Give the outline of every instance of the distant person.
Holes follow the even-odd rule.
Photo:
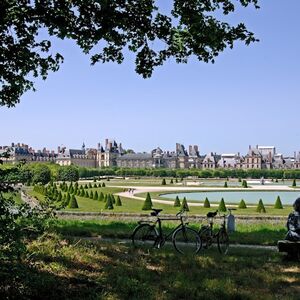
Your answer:
[[[288,232],[285,239],[287,240],[294,241],[300,241],[300,197],[296,199],[293,205],[294,210],[293,212],[289,214],[288,218],[287,225]]]

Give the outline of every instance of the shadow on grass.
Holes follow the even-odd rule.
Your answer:
[[[255,250],[231,250],[229,256],[220,256],[217,251],[213,249],[203,252],[196,256],[185,257],[176,253],[173,249],[167,246],[163,250],[149,249],[137,249],[125,244],[78,242],[64,240],[54,235],[32,243],[29,248],[29,252],[33,255],[31,263],[15,264],[10,263],[1,264],[0,281],[1,298],[30,299],[152,299],[272,299],[297,299],[300,285],[300,268],[289,262],[283,262],[278,254]]]

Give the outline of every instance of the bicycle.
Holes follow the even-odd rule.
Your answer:
[[[229,236],[227,232],[226,225],[226,220],[227,214],[221,215],[218,210],[214,211],[216,212],[208,212],[207,215],[208,225],[202,225],[199,230],[199,234],[203,244],[203,248],[207,249],[211,247],[214,242],[218,243],[217,244],[219,253],[222,254],[226,255],[228,253],[229,245]],[[221,218],[223,218],[223,220],[219,229],[215,231],[213,227],[214,223],[214,219],[218,213]],[[228,209],[231,215],[231,211],[236,209]]]
[[[176,214],[176,218],[161,218],[158,216],[162,209],[152,209],[151,216],[157,217],[155,221],[151,222],[147,221],[138,221],[139,225],[134,229],[132,236],[132,242],[135,247],[148,246],[159,249],[164,245],[167,239],[171,238],[173,245],[177,252],[182,254],[186,254],[190,253],[195,254],[199,252],[201,248],[202,244],[201,239],[197,231],[187,226],[189,224],[184,221],[184,211],[180,211],[180,212]],[[162,228],[162,221],[166,220],[180,220],[180,224],[168,234],[164,235]]]

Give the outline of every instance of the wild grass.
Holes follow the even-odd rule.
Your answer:
[[[293,262],[285,262],[278,253],[269,251],[234,249],[226,256],[221,256],[214,250],[203,252],[199,255],[186,257],[178,254],[171,248],[167,246],[161,250],[151,249],[136,249],[128,244],[114,244],[103,242],[94,243],[81,240],[68,240],[54,234],[42,238],[30,244],[28,251],[28,258],[21,263],[6,262],[1,265],[0,280],[0,298],[29,299],[131,299],[155,300],[194,299],[299,299],[300,277],[300,267]]]

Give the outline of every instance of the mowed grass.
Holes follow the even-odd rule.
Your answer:
[[[54,234],[49,235],[29,244],[28,255],[30,261],[26,260],[21,263],[11,263],[7,262],[1,265],[0,280],[0,291],[2,298],[29,299],[105,299],[115,300],[126,299],[136,300],[211,299],[299,299],[300,279],[300,267],[294,262],[283,261],[281,256],[276,252],[253,250],[234,249],[226,256],[219,255],[215,249],[203,252],[196,256],[183,256],[176,253],[171,247],[167,246],[161,250],[153,249],[135,249],[129,244],[114,244],[103,242],[94,243],[81,240],[68,240]]]
[[[96,220],[69,220],[59,219],[53,222],[51,230],[56,233],[66,236],[89,237],[95,237],[99,236],[105,238],[113,238],[130,239],[133,231],[138,223],[133,221]],[[268,245],[276,245],[278,240],[284,239],[287,231],[286,227],[284,225],[268,224],[261,222],[262,223],[250,224],[236,224],[236,231],[230,234],[230,243],[235,244]],[[168,233],[178,225],[178,222],[174,221],[163,221],[163,230],[164,234]],[[189,223],[189,226],[198,231],[202,223]],[[218,224],[216,224],[216,228],[218,228]]]

